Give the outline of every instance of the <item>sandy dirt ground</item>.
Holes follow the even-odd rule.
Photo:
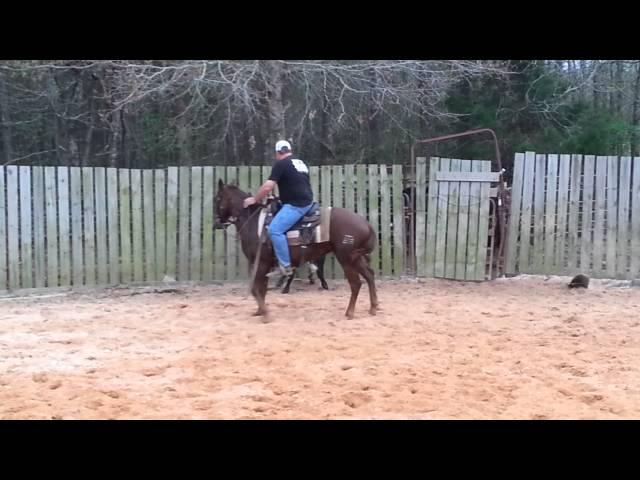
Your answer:
[[[363,284],[354,321],[343,318],[350,290],[344,281],[330,281],[331,291],[322,291],[301,281],[294,282],[290,296],[270,290],[268,299],[273,321],[266,324],[251,316],[256,306],[243,285],[189,287],[182,293],[146,293],[131,295],[132,290],[117,290],[34,298],[0,299],[0,418],[5,419],[459,419],[611,419],[640,418],[640,288],[612,287],[594,280],[589,291],[568,291],[563,278],[518,278],[475,284],[433,280],[411,280],[378,282],[382,310],[374,317],[368,316],[368,291]]]

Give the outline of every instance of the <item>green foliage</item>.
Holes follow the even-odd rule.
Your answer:
[[[502,79],[485,79],[470,85],[462,82],[450,94],[446,105],[450,112],[461,115],[455,125],[455,130],[482,128],[493,128],[502,142],[501,150],[507,167],[511,166],[513,155],[516,151],[556,152],[592,154],[619,154],[628,149],[634,126],[624,119],[622,112],[612,112],[602,107],[598,108],[580,99],[568,99],[559,95],[569,87],[566,79],[546,69],[542,62],[512,62],[513,76]],[[487,155],[493,158],[492,149],[476,141],[464,147],[459,155],[466,158],[483,158]]]
[[[565,151],[574,153],[602,155],[620,152],[621,147],[629,143],[633,130],[633,125],[621,119],[618,115],[601,108],[596,108],[583,104],[573,105],[572,118],[573,122],[567,129],[567,134],[561,144],[561,148]]]

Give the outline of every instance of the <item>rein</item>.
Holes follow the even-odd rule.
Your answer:
[[[265,208],[265,206],[261,206],[261,207],[255,210],[247,219],[247,220],[244,225],[237,230],[238,235],[249,223],[252,218],[264,208]]]
[[[259,263],[262,247],[263,241],[264,227],[263,231],[259,232],[258,239],[258,247],[254,261],[252,269],[251,276],[249,284],[249,295],[252,292]],[[246,226],[250,224],[251,219],[257,214],[267,207],[267,205],[262,205],[254,211],[247,219],[243,225],[238,229],[236,223],[239,220],[236,218],[232,221],[229,222],[229,224],[233,224],[237,228],[236,233],[236,240],[240,234]]]
[[[251,294],[255,282],[255,278],[259,264],[263,241],[264,232],[264,228],[260,233],[259,231],[258,240],[258,247],[251,274],[250,282],[249,287],[249,293]],[[239,229],[237,226],[238,217],[230,217],[228,222],[225,227],[232,224],[237,228],[235,236],[237,240],[239,235],[247,225],[249,225],[250,221],[255,215],[259,213],[269,205],[269,203],[262,205],[253,212],[247,219],[244,224]]]

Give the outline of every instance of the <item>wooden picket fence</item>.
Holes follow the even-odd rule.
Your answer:
[[[214,230],[213,200],[218,179],[238,185],[242,190],[254,192],[270,173],[270,167],[251,166],[233,167],[214,166],[196,167],[175,167],[153,170],[77,167],[0,166],[0,290],[148,283],[166,280],[187,281],[233,281],[246,279],[248,275],[247,260],[241,252],[235,229]],[[401,275],[404,271],[405,259],[403,202],[402,198],[403,174],[401,165],[310,166],[313,191],[323,204],[351,209],[368,218],[379,235],[379,243],[372,257],[372,265],[379,276]],[[331,254],[325,268],[327,278],[342,278],[342,270]]]
[[[507,246],[506,271],[511,274],[522,273],[573,275],[577,273],[584,273],[595,277],[629,279],[640,277],[640,158],[584,155],[545,155],[528,152],[515,154],[511,213]]]
[[[205,282],[246,280],[249,267],[240,247],[234,226],[225,231],[214,229],[213,201],[218,178],[252,192],[267,178],[271,167],[247,166],[170,167],[166,169],[147,170],[81,167],[0,166],[0,292],[39,288],[142,284],[168,280]],[[640,278],[640,158],[580,155],[541,155],[529,152],[516,154],[505,267],[507,273],[565,274],[586,273],[595,277]],[[487,181],[488,164],[435,158],[418,160],[415,180],[418,192],[416,210],[416,275],[469,280],[484,279],[488,185],[473,184],[481,177]],[[406,177],[402,165],[356,165],[310,166],[313,192],[321,203],[350,209],[366,217],[378,233],[379,244],[372,256],[372,265],[378,276],[403,276],[408,254],[402,192]],[[342,278],[343,272],[331,254],[325,267],[327,278]]]

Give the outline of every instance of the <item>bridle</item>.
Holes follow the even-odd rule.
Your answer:
[[[264,209],[268,207],[269,201],[266,204],[262,205],[258,208],[249,216],[244,224],[238,229],[237,224],[239,217],[233,216],[228,217],[227,222],[220,222],[224,229],[226,230],[229,226],[233,224],[237,229],[237,234],[243,231],[243,230],[250,222],[253,217]]]

